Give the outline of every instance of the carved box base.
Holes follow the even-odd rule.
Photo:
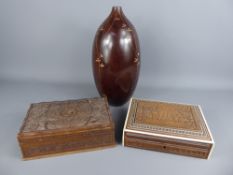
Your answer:
[[[130,105],[128,111],[123,133],[123,139],[122,141],[124,146],[153,150],[184,155],[196,157],[203,158],[207,159],[210,155],[210,153],[213,149],[214,142],[212,136],[202,112],[200,106],[180,104],[136,99],[131,99]]]
[[[18,135],[18,140],[22,151],[23,159],[31,159],[66,153],[96,149],[107,147],[115,145],[114,125],[110,114],[108,104],[106,98],[92,98],[94,99],[71,100],[67,101],[47,102],[32,104],[29,109],[26,117]]]

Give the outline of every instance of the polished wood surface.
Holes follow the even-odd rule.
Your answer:
[[[108,17],[99,28],[96,34],[93,45],[93,57],[92,61],[93,65],[93,72],[96,86],[101,96],[107,96],[108,100],[111,105],[121,105],[128,101],[132,95],[136,86],[138,79],[140,67],[140,52],[139,43],[136,31],[134,27],[124,14],[121,7],[113,7],[111,13]]]

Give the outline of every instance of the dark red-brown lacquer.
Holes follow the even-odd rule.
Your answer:
[[[111,13],[108,17],[99,28],[96,34],[93,45],[93,72],[96,86],[101,96],[107,96],[108,102],[112,105],[118,106],[123,104],[129,100],[133,93],[137,83],[140,69],[140,52],[139,43],[136,31],[134,27],[126,17],[123,13],[121,7],[113,7]]]

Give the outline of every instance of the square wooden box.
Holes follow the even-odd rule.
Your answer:
[[[49,155],[54,155],[87,150],[107,147],[115,145],[114,123],[111,118],[107,101],[105,98],[92,98],[94,99],[71,100],[67,101],[45,102],[33,104],[31,105],[18,135],[18,141],[22,151],[23,159],[30,159],[51,156]]]
[[[153,150],[184,155],[196,157],[203,158],[207,159],[213,149],[214,143],[213,138],[205,120],[201,107],[197,105],[191,105],[153,101],[137,99],[131,99],[127,115],[123,132],[122,142],[124,146]]]

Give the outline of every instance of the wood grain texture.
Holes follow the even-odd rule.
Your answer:
[[[110,114],[106,98],[93,98],[91,99],[74,100],[51,102],[44,102],[31,105],[18,135],[18,139],[24,159],[29,159],[39,157],[49,156],[50,155],[68,152],[81,151],[115,145],[114,125]]]
[[[200,106],[172,103],[163,102],[157,101],[152,101],[136,99],[132,99],[130,105],[123,133],[123,144],[126,146],[160,151],[179,154],[203,158],[208,158],[210,152],[213,147],[214,142],[202,112]]]

